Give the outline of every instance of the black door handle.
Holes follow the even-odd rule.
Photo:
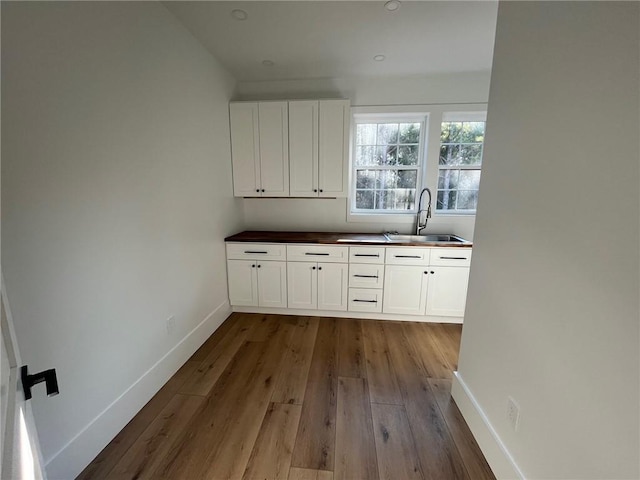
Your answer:
[[[57,378],[55,369],[50,369],[34,374],[28,374],[28,366],[21,366],[21,378],[24,392],[25,400],[28,400],[32,398],[32,394],[31,390],[33,386],[44,381],[46,385],[46,392],[48,396],[53,396],[59,394]]]

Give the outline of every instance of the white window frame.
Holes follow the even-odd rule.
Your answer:
[[[478,170],[482,175],[482,168],[484,160],[484,140],[482,146],[482,163],[478,166],[458,166],[447,168],[442,168],[439,163],[439,155],[441,143],[439,134],[438,139],[437,175],[435,180],[436,186],[433,194],[434,200],[432,207],[433,214],[439,216],[449,215],[454,216],[475,215],[477,210],[473,209],[438,210],[437,206],[438,188],[437,188],[440,171],[444,169],[453,170]],[[486,112],[444,112],[439,123],[439,130],[442,130],[441,124],[445,122],[485,122],[485,135],[486,133]]]
[[[349,190],[346,205],[346,219],[348,223],[364,223],[388,225],[386,229],[395,229],[394,225],[404,224],[406,226],[415,224],[415,212],[407,211],[385,213],[379,210],[372,212],[353,212],[352,207],[355,201],[355,177],[354,173],[355,141],[355,132],[356,118],[366,115],[370,118],[397,118],[421,116],[426,120],[426,127],[423,132],[421,127],[421,136],[424,135],[421,144],[423,150],[421,158],[423,162],[418,181],[418,191],[427,186],[433,194],[432,211],[433,216],[442,218],[449,217],[475,217],[475,211],[466,213],[462,212],[436,211],[441,125],[443,119],[454,118],[482,119],[476,121],[486,121],[487,103],[467,103],[465,104],[436,104],[381,106],[352,106],[351,112],[349,175]]]
[[[420,131],[417,172],[416,191],[416,197],[422,188],[423,180],[425,178],[428,135],[430,114],[421,107],[354,107],[352,111],[349,177],[348,221],[378,221],[405,222],[409,219],[413,219],[417,212],[417,198],[413,210],[379,210],[357,209],[355,205],[356,197],[356,170],[363,167],[355,167],[356,143],[356,130],[357,124],[370,123],[421,123]],[[368,170],[384,170],[384,168],[377,168],[373,167]]]

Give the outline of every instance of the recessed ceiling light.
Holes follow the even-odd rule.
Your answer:
[[[263,60],[262,63],[262,65],[269,67],[271,67],[275,65],[275,63],[273,61],[269,60]]]
[[[246,11],[239,9],[233,9],[231,13],[232,17],[237,20],[242,21],[247,19],[248,15]]]
[[[384,5],[384,6],[387,11],[394,12],[400,9],[402,3],[398,0],[388,0]]]
[[[386,57],[383,55],[375,55],[373,58],[375,61],[380,62],[384,61]]]

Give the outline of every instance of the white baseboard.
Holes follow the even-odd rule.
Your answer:
[[[469,427],[493,472],[498,480],[509,480],[514,479],[525,480],[525,477],[508,450],[502,441],[474,396],[464,381],[460,373],[456,371],[453,378],[451,394]]]
[[[50,480],[67,479],[74,479],[120,431],[222,323],[231,313],[230,304],[226,301],[213,311],[115,400],[59,451],[48,460],[45,465],[47,476]]]
[[[232,306],[233,312],[285,315],[312,316],[368,319],[379,320],[406,321],[432,323],[444,323],[463,324],[463,317],[437,316],[430,316],[390,314],[367,312],[320,310],[294,309],[288,308],[261,307],[245,306]]]

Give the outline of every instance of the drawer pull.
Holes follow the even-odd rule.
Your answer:
[[[356,277],[361,278],[379,278],[378,275],[364,275],[355,274],[352,276]]]
[[[351,301],[355,302],[368,303],[376,303],[379,301],[375,300],[366,300],[354,299]]]
[[[422,256],[416,255],[394,255],[395,258],[415,258],[419,259],[423,257]]]
[[[312,256],[328,256],[331,254],[327,253],[319,253],[305,252],[305,255]]]
[[[259,251],[247,250],[249,251],[244,251],[245,254],[268,254],[268,252],[266,251]]]
[[[381,255],[377,254],[354,254],[355,257],[378,257]]]
[[[465,257],[457,257],[443,256],[438,257],[441,259],[456,260],[466,260],[469,258]]]

